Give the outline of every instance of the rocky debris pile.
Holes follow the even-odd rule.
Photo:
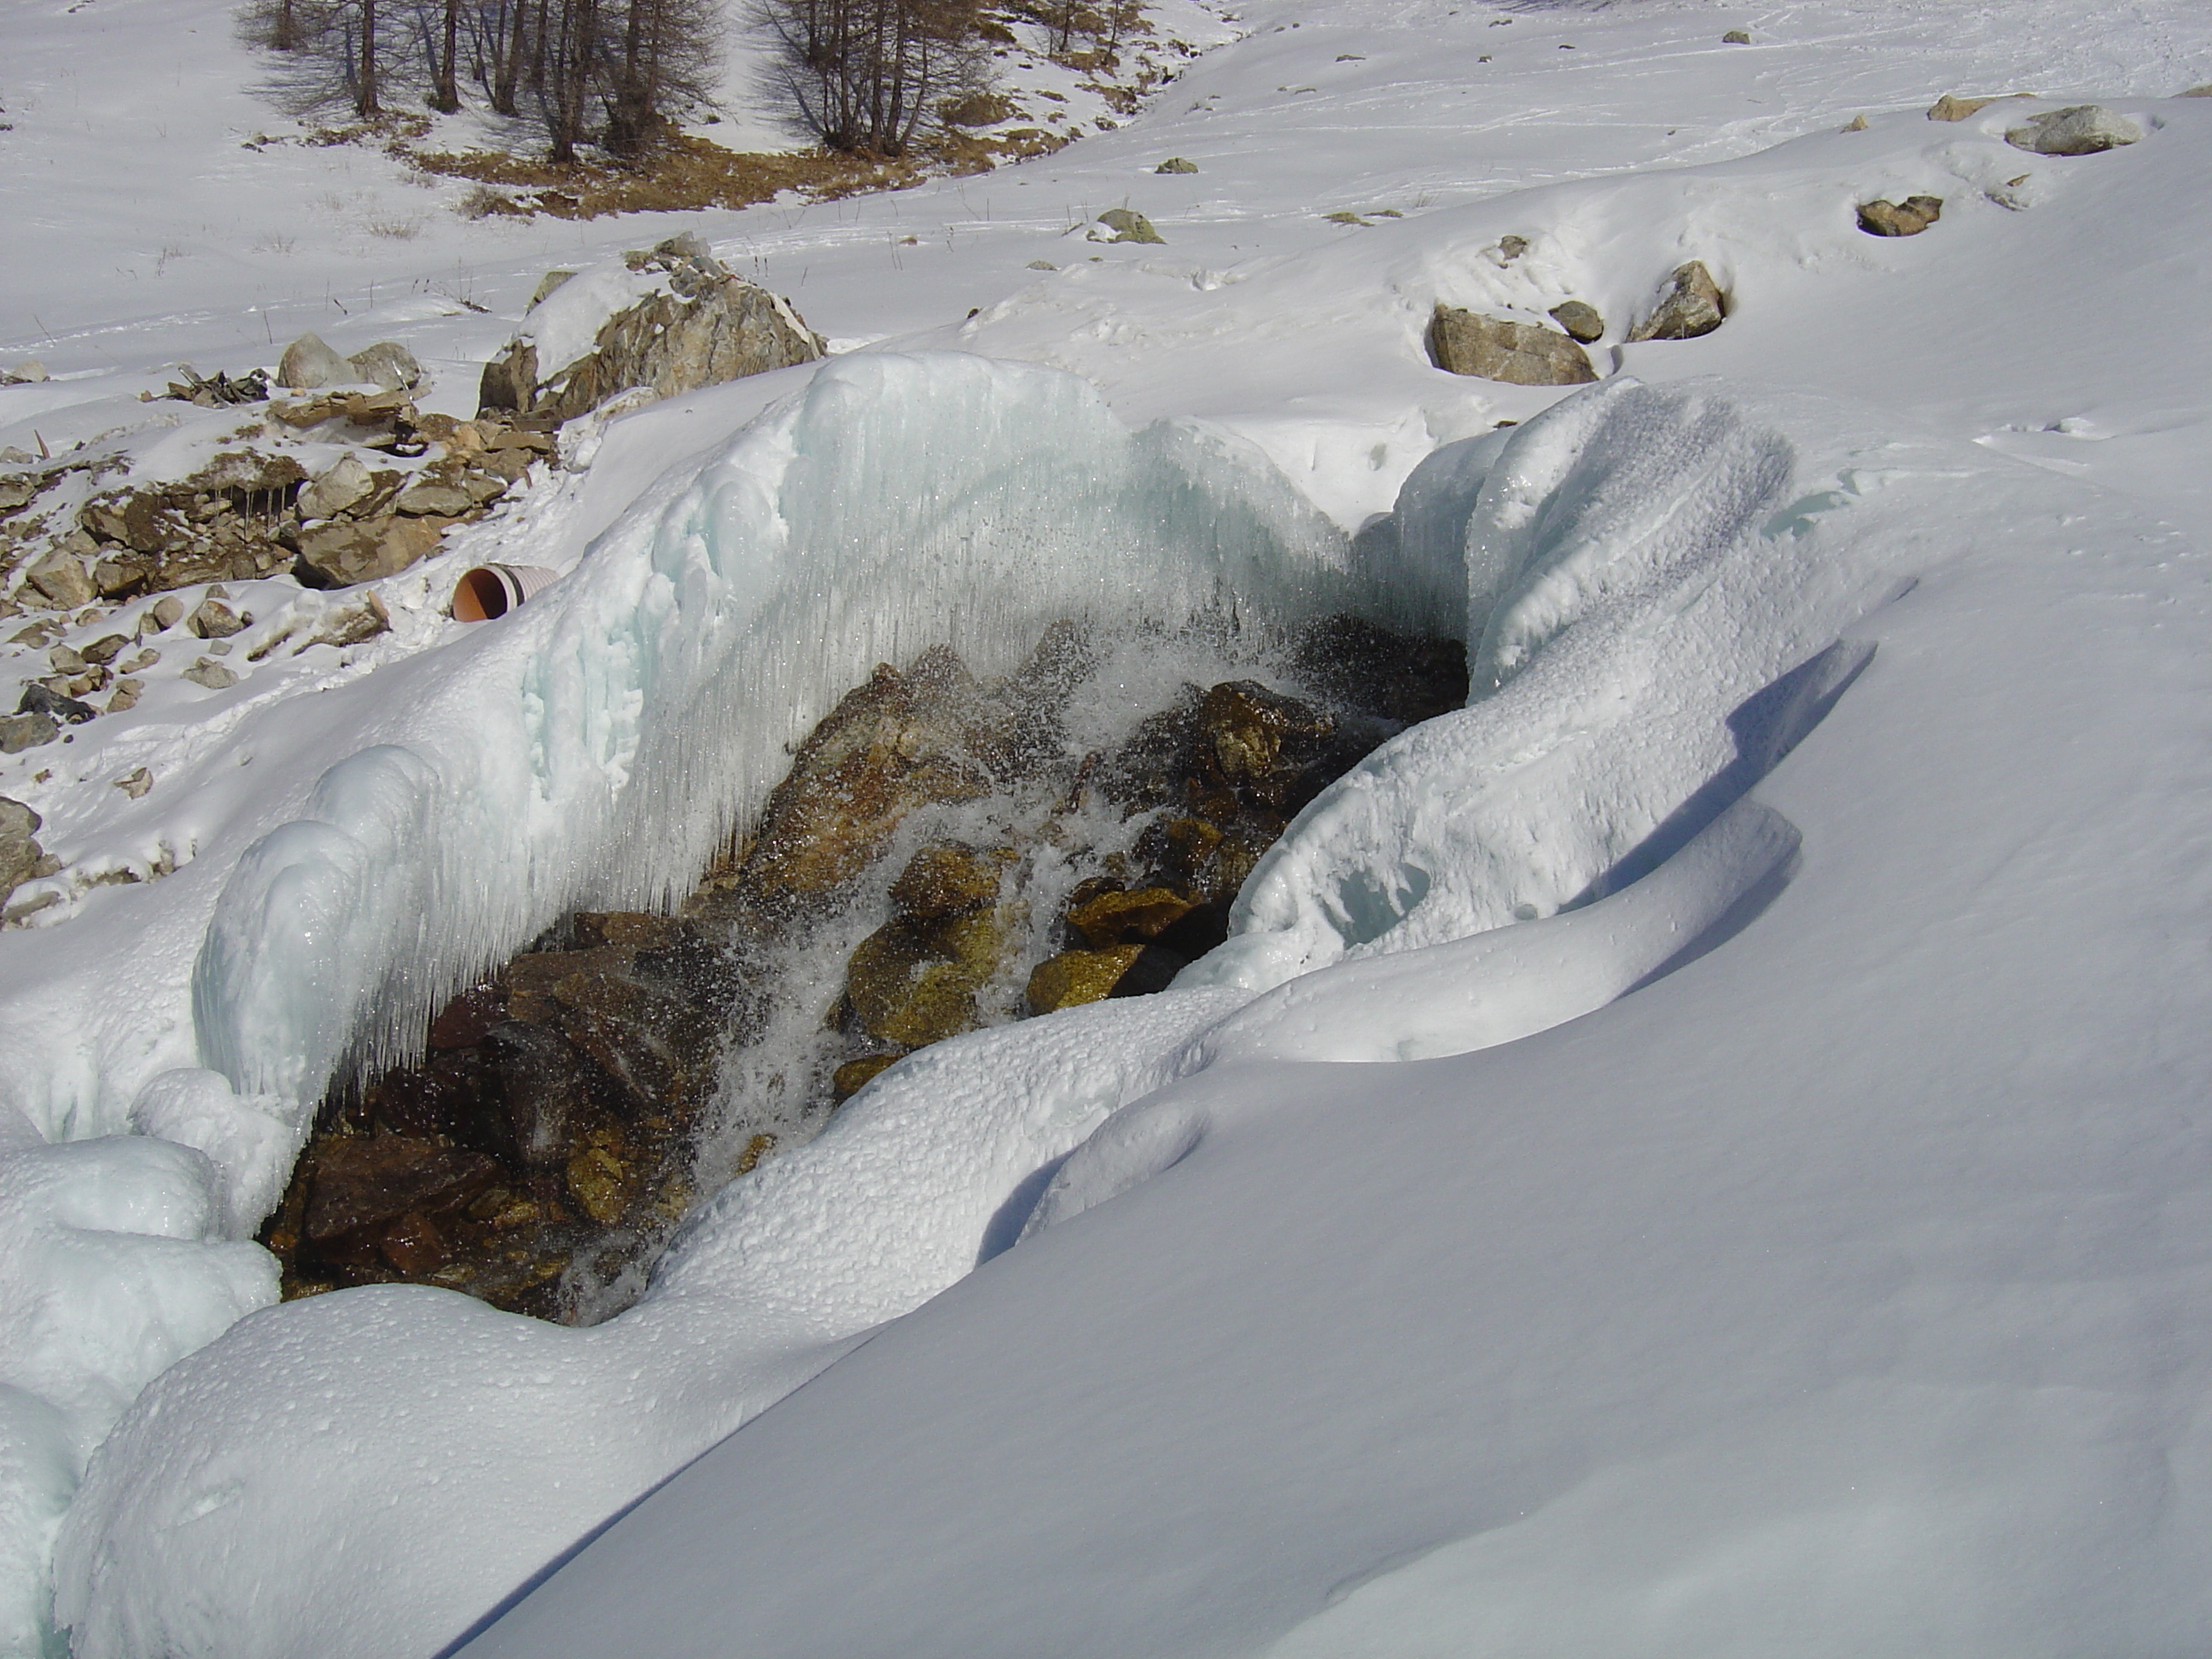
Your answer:
[[[55,741],[66,726],[83,724],[102,713],[120,714],[136,706],[146,687],[145,676],[167,655],[173,661],[198,650],[176,677],[210,690],[228,689],[241,678],[235,666],[221,659],[231,655],[238,635],[256,624],[253,613],[233,607],[229,590],[222,584],[210,584],[188,611],[185,599],[173,593],[162,595],[128,620],[93,605],[76,618],[40,617],[9,636],[7,643],[30,652],[44,651],[47,672],[23,680],[16,712],[0,719],[0,752],[14,753]],[[302,605],[296,601],[245,653],[244,661],[258,663],[289,643],[294,655],[319,644],[347,648],[389,630],[390,613],[372,592],[345,601]],[[113,622],[111,630],[72,646],[63,635],[84,633]],[[88,700],[106,694],[104,708]]]
[[[428,1027],[424,1060],[334,1095],[264,1240],[284,1263],[288,1294],[390,1279],[446,1285],[513,1310],[569,1321],[602,1316],[626,1299],[699,1187],[738,1175],[908,1053],[988,1023],[1156,988],[1223,937],[1235,891],[1294,812],[1386,735],[1465,700],[1465,652],[1455,641],[1406,640],[1344,617],[1308,629],[1281,660],[1297,696],[1249,678],[1186,688],[1111,751],[1079,751],[1069,743],[1070,710],[1092,684],[1097,659],[1081,632],[1059,624],[1013,675],[982,683],[947,648],[928,650],[903,671],[883,665],[815,728],[748,834],[732,844],[675,915],[580,914],[456,998]],[[730,1080],[771,1070],[791,1074],[781,1099],[752,1099]],[[805,961],[827,961],[827,982],[812,990]]]
[[[443,530],[481,517],[556,448],[550,434],[483,418],[470,422],[418,411],[403,392],[350,390],[271,404],[269,421],[241,430],[241,443],[183,480],[99,489],[101,462],[74,458],[0,477],[0,567],[29,561],[12,598],[16,609],[70,611],[218,581],[247,581],[289,570],[308,586],[334,587],[392,574],[435,550]],[[253,447],[273,436],[280,442],[344,446],[347,453],[314,477],[283,447]],[[73,474],[90,475],[94,491],[68,516],[58,488]]]
[[[435,550],[445,531],[481,518],[526,477],[532,464],[553,459],[556,446],[550,434],[482,416],[471,422],[417,413],[404,402],[391,412],[395,431],[406,431],[416,443],[436,449],[416,468],[374,467],[358,452],[349,452],[306,484],[294,501],[300,520],[294,574],[305,586],[330,588],[374,580],[398,574]],[[319,412],[310,405],[289,418],[303,418]]]
[[[827,349],[787,301],[730,272],[696,237],[686,234],[624,257],[629,271],[658,279],[643,296],[597,324],[590,349],[558,362],[543,362],[549,303],[562,306],[568,282],[547,280],[514,341],[483,370],[478,399],[481,410],[556,425],[602,405],[620,393],[643,387],[661,398],[817,359]]]
[[[1885,237],[1901,237],[1918,234],[1940,218],[1942,204],[1941,198],[1925,195],[1914,195],[1899,204],[1881,198],[1860,204],[1856,210],[1859,227],[1868,234]]]
[[[1669,276],[1666,289],[1651,313],[1632,328],[1627,338],[1632,342],[1652,340],[1681,340],[1702,337],[1719,328],[1728,313],[1728,298],[1701,261],[1691,261],[1677,268]]]
[[[2006,142],[2015,148],[2043,155],[2075,156],[2096,154],[2141,142],[2144,135],[2139,125],[2101,106],[2081,105],[2046,112],[2031,118],[2026,124],[2007,130]]]
[[[270,392],[266,372],[257,369],[236,379],[221,371],[211,377],[203,377],[189,364],[177,365],[181,380],[168,381],[166,397],[209,409],[241,405],[266,401]]]
[[[1541,326],[1494,318],[1441,304],[1437,305],[1428,331],[1428,349],[1433,364],[1449,373],[1523,386],[1570,386],[1590,383],[1600,378],[1581,344],[1567,334]]]

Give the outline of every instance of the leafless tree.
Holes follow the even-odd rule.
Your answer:
[[[884,157],[902,155],[910,148],[929,112],[948,94],[979,88],[986,60],[976,33],[980,17],[975,0],[757,0],[757,20],[771,48],[764,89],[796,124],[832,149]]]
[[[446,113],[462,107],[464,81],[477,85],[493,112],[541,125],[553,161],[571,164],[586,144],[599,143],[618,160],[641,157],[665,131],[672,113],[710,97],[722,23],[718,0],[249,0],[240,18],[246,38],[282,55],[281,95],[301,110],[343,103],[365,120],[392,106],[404,92]]]

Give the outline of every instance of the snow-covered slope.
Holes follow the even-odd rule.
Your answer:
[[[845,345],[951,349],[1075,372],[1102,392],[956,356],[834,362],[786,413],[735,435],[810,370],[674,402],[608,428],[592,460],[450,555],[582,565],[572,598],[474,636],[435,614],[445,562],[387,584],[396,633],[352,662],[84,728],[54,777],[0,761],[70,860],[194,849],[164,881],[99,889],[0,942],[8,1098],[0,1310],[1,1638],[38,1650],[46,1546],[88,1459],[57,1583],[79,1656],[434,1650],[602,1519],[768,1407],[491,1628],[480,1650],[1165,1653],[2185,1652],[2204,1644],[2205,1091],[2203,649],[2212,106],[2212,21],[2177,3],[2090,21],[2045,6],[1516,9],[1270,4],[1134,122],[1036,164],[876,201],[575,228],[449,222],[372,238],[310,210],[355,155],[232,148],[253,118],[217,13],[175,8],[171,50],[96,4],[23,16],[28,97],[10,84],[2,363],[36,354],[63,380],[0,390],[0,443],[68,443],[148,418],[135,392],[165,361],[242,370],[301,326],[410,341],[457,409],[509,322],[542,269],[695,228]],[[436,1291],[350,1291],[236,1320],[274,1294],[249,1227],[356,1000],[404,1010],[599,880],[648,893],[746,797],[648,802],[689,754],[635,768],[744,629],[720,592],[815,592],[808,558],[902,525],[945,531],[948,448],[887,462],[933,423],[1045,457],[980,487],[1049,502],[1045,542],[1127,544],[1152,607],[1210,585],[1364,580],[1346,538],[1435,448],[1520,420],[1479,502],[1445,489],[1384,580],[1465,619],[1498,695],[1400,739],[1310,810],[1246,893],[1239,939],[1175,992],[951,1042],[884,1077],[821,1139],[708,1205],[639,1309],[590,1333],[530,1324]],[[914,586],[832,562],[801,628],[857,661],[1069,598],[988,558]],[[1419,345],[1437,301],[1534,319],[1569,296],[1602,311],[1601,386],[1541,419],[1559,393],[1441,375]],[[248,849],[293,822],[299,855],[356,927],[322,967],[274,950]],[[470,884],[503,766],[544,757],[544,855],[512,904]],[[309,228],[283,248],[121,263],[125,246],[252,191]],[[725,693],[770,704],[732,742],[770,752],[852,673],[810,647]],[[1703,340],[1626,343],[1671,268],[1695,257],[1730,291],[1729,319]],[[2004,141],[2024,115],[2094,96],[2146,134],[2107,155],[2042,158]],[[1147,523],[1132,467],[1212,480],[1202,520]],[[690,829],[611,876],[577,868],[653,805]],[[417,878],[483,901],[441,940],[398,934]],[[1126,199],[1168,243],[1104,247],[1062,233]],[[1856,202],[1941,195],[1922,236],[1865,236]],[[173,188],[95,192],[95,178],[174,153]],[[169,74],[185,142],[131,137]],[[107,787],[126,759],[171,754],[143,802]],[[2046,94],[1931,123],[1937,93]]]

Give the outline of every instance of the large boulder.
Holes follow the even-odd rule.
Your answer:
[[[288,389],[304,390],[349,383],[356,378],[349,362],[312,332],[304,334],[289,344],[280,358],[276,383]]]
[[[2094,154],[2140,142],[2144,133],[2136,123],[2100,106],[2081,105],[2044,112],[2007,131],[2006,141],[2015,148],[2045,155],[2071,156]]]
[[[687,234],[628,257],[622,269],[582,273],[557,285],[532,307],[514,341],[483,370],[479,405],[485,411],[565,422],[637,386],[663,397],[818,359],[825,347],[786,301],[730,273],[696,239]]]
[[[1680,340],[1698,337],[1717,330],[1728,313],[1727,297],[1701,261],[1693,260],[1677,268],[1670,276],[1666,289],[1652,312],[1630,331],[1629,341]]]
[[[1516,323],[1439,304],[1430,324],[1428,343],[1432,362],[1447,372],[1522,386],[1571,386],[1595,382],[1599,377],[1582,346],[1568,336],[1537,325]]]

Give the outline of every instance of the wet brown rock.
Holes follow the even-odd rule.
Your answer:
[[[461,1206],[492,1184],[498,1176],[498,1165],[488,1158],[411,1137],[380,1136],[327,1141],[315,1152],[304,1224],[306,1238],[321,1243],[395,1220],[412,1212],[429,1216]]]
[[[1516,323],[1439,304],[1432,317],[1428,335],[1429,354],[1435,366],[1449,373],[1524,386],[1567,386],[1595,382],[1599,377],[1581,345],[1567,336],[1536,325]]]
[[[904,1056],[898,1054],[876,1054],[848,1061],[836,1068],[833,1075],[832,1089],[835,1100],[842,1104]]]
[[[975,1028],[978,1022],[977,994],[996,972],[1006,945],[996,917],[969,913],[922,924],[896,920],[870,936],[854,952],[848,967],[848,994],[860,1028],[880,1040],[911,1048],[921,1047]]]
[[[661,949],[678,944],[684,936],[684,923],[673,917],[642,912],[578,913],[572,922],[579,945],[587,949],[611,947],[632,952]]]
[[[1198,907],[1194,898],[1169,888],[1155,886],[1133,891],[1108,889],[1071,905],[1067,912],[1067,922],[1094,948],[1152,940]]]
[[[1106,999],[1148,947],[1139,942],[1094,950],[1068,951],[1045,960],[1029,976],[1025,994],[1030,1012],[1040,1015],[1066,1007]]]
[[[563,1165],[573,1152],[575,1136],[592,1114],[588,1067],[560,1032],[520,1020],[509,1020],[495,1027],[488,1040],[500,1081],[515,1155],[526,1167],[543,1170]]]
[[[960,842],[941,842],[922,848],[909,861],[890,889],[890,898],[896,911],[911,920],[926,920],[947,916],[982,907],[996,900],[1003,866],[1000,860]]]
[[[873,860],[908,814],[926,804],[978,799],[994,787],[990,774],[977,758],[962,717],[973,710],[975,684],[950,650],[927,652],[906,674],[880,665],[866,685],[848,695],[802,745],[789,775],[770,796],[758,835],[741,874],[750,894],[770,907],[840,887]]]
[[[380,1251],[394,1270],[413,1279],[426,1276],[446,1265],[452,1255],[444,1235],[430,1215],[412,1210],[385,1226],[379,1241]]]
[[[618,1140],[603,1136],[569,1158],[565,1170],[567,1189],[586,1215],[600,1225],[611,1225],[623,1219],[640,1197],[636,1168],[624,1155]]]

